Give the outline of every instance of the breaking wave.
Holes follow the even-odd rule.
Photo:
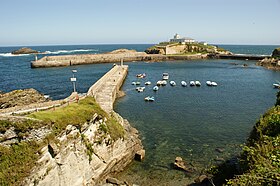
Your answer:
[[[15,55],[11,53],[0,53],[0,56],[5,57],[14,57],[27,56],[32,54],[17,54]]]
[[[51,51],[46,51],[43,53],[48,54],[56,54],[69,53],[84,52],[90,52],[95,51],[95,52],[99,50],[96,49],[78,49],[74,50],[65,50]]]

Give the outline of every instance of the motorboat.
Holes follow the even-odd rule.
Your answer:
[[[161,83],[162,87],[163,86],[167,85],[167,81],[166,80],[162,80]]]
[[[145,89],[145,87],[136,87],[136,90],[139,92],[143,92]]]
[[[215,82],[211,82],[212,87],[213,86],[217,86],[218,84]]]
[[[207,86],[217,86],[217,83],[215,82],[210,81],[206,81]]]
[[[132,85],[140,85],[142,83],[140,82],[132,82]]]
[[[159,90],[159,87],[158,86],[154,86],[153,89],[155,91]]]
[[[176,82],[174,81],[170,81],[170,85],[173,86],[177,85],[176,84]]]
[[[274,88],[280,88],[280,84],[279,83],[275,83],[273,84]]]
[[[160,86],[162,85],[162,81],[160,79],[158,82],[157,80],[157,85]]]
[[[151,81],[147,81],[146,83],[145,81],[145,85],[151,85]]]
[[[146,76],[146,74],[144,73],[142,74],[137,74],[136,77],[139,78],[145,78]]]
[[[208,86],[212,86],[212,82],[210,81],[206,81],[206,85]]]
[[[151,102],[155,101],[155,98],[153,97],[148,96],[143,99],[146,101],[151,101]]]
[[[181,81],[181,85],[184,87],[188,86],[187,85],[186,81]]]
[[[162,74],[162,79],[164,80],[168,80],[169,78],[169,74],[165,72],[165,73]]]
[[[195,86],[195,84],[196,86],[195,81],[190,81],[190,86]]]
[[[201,85],[200,81],[195,81],[195,85],[197,86],[201,86]]]

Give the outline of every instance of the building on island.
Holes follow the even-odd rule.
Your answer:
[[[194,43],[197,42],[193,39],[188,37],[185,37],[181,38],[179,34],[176,33],[172,39],[170,39],[170,42],[176,42],[184,44],[185,43]]]

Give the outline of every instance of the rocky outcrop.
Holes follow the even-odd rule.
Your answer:
[[[262,60],[258,62],[257,61],[257,65],[265,67],[272,70],[280,70],[280,60],[275,58],[266,58]]]
[[[272,54],[272,57],[275,58],[280,58],[280,48],[276,48],[276,50],[275,48]]]
[[[17,50],[10,52],[15,55],[24,54],[35,54],[39,52],[30,48],[22,47],[24,48],[21,48]]]
[[[6,108],[18,106],[22,106],[34,103],[40,103],[44,102],[48,100],[48,98],[45,98],[43,94],[40,93],[34,89],[25,89],[23,90],[15,90],[8,93],[6,93],[0,94],[0,109],[4,109]]]
[[[104,131],[104,125],[106,126],[107,119],[101,116],[93,116],[92,120],[84,124],[81,129],[79,129],[72,125],[68,125],[64,133],[58,137],[55,142],[50,143],[41,150],[41,157],[38,162],[38,166],[32,172],[31,176],[25,180],[24,185],[35,185],[39,186],[48,185],[56,185],[60,186],[69,185],[75,186],[88,185],[96,185],[105,182],[106,178],[112,174],[122,171],[133,159],[136,152],[140,151],[143,148],[138,137],[138,131],[130,126],[127,120],[125,120],[115,113],[118,116],[116,117],[125,130],[125,134],[124,138],[113,141],[109,134]]]

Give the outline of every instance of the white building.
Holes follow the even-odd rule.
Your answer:
[[[175,34],[173,39],[170,39],[170,42],[187,43],[193,43],[196,41],[194,39],[186,37],[181,38],[179,34],[175,33],[177,34]]]

